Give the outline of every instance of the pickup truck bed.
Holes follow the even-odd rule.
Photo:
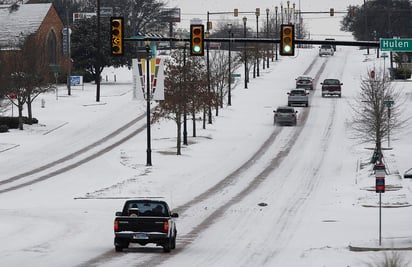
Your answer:
[[[147,244],[152,243],[163,247],[164,252],[170,252],[170,250],[175,248],[177,231],[174,218],[178,217],[178,213],[171,213],[166,202],[157,200],[128,200],[124,205],[123,212],[116,212],[116,217],[114,223],[114,230],[115,236],[114,240],[115,250],[119,252],[128,247],[130,243],[136,243],[144,246]]]

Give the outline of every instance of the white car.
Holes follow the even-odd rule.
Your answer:
[[[319,56],[324,56],[328,55],[329,56],[333,56],[334,54],[334,50],[332,45],[321,45],[321,47],[319,49]]]

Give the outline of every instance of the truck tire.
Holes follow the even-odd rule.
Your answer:
[[[115,251],[118,252],[122,252],[123,250],[123,246],[115,246]]]
[[[172,243],[170,239],[163,245],[163,251],[166,253],[170,253],[172,245]]]
[[[171,249],[175,249],[176,247],[176,236],[174,236],[172,240],[171,247]]]

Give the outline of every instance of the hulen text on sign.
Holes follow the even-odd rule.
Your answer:
[[[380,50],[383,51],[403,52],[411,52],[412,50],[412,39],[389,39],[381,38],[380,41]]]

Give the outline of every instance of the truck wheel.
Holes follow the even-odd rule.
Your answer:
[[[305,105],[307,108],[309,106],[307,102]]]
[[[165,253],[169,253],[171,251],[173,242],[172,241],[173,238],[169,238],[162,246],[163,246],[163,250]]]
[[[171,247],[171,249],[175,249],[176,247],[176,237],[177,236],[173,237]]]
[[[123,250],[123,246],[115,246],[115,251],[118,252],[122,252]]]

